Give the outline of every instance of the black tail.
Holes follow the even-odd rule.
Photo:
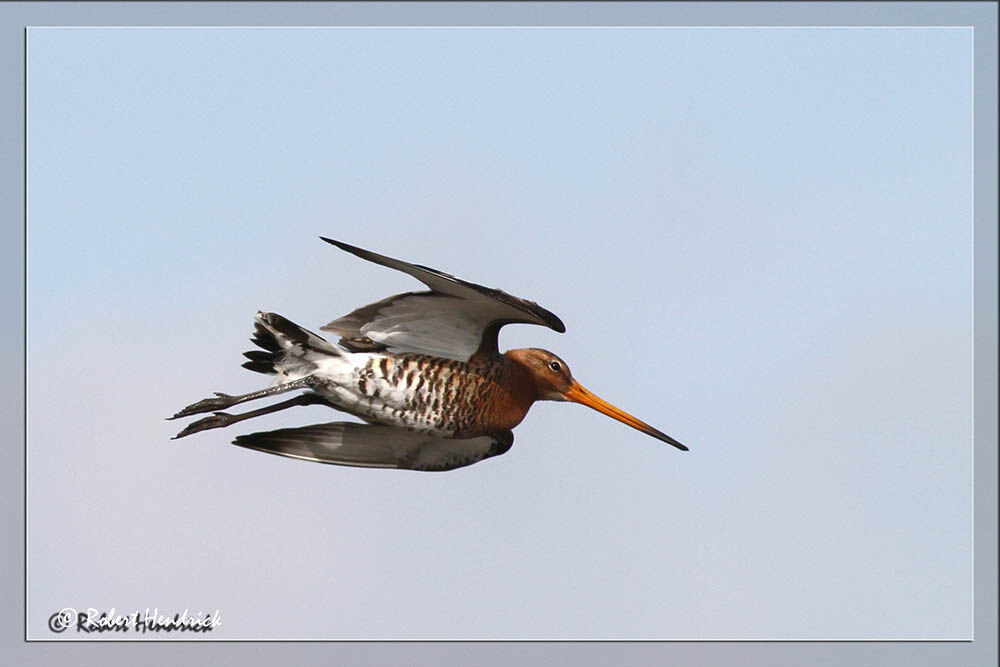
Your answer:
[[[255,318],[254,334],[250,341],[262,349],[245,352],[244,356],[250,360],[241,365],[252,371],[268,374],[274,374],[287,371],[289,364],[296,366],[306,363],[311,351],[318,352],[326,355],[339,354],[338,350],[323,339],[276,313],[258,312]]]
[[[268,374],[276,374],[275,363],[283,352],[282,348],[274,334],[263,326],[260,322],[255,322],[254,329],[254,335],[250,340],[263,350],[253,350],[243,353],[250,360],[242,364],[243,367],[253,371]],[[276,315],[268,314],[274,317],[281,317]]]

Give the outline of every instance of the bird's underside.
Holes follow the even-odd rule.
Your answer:
[[[240,396],[220,394],[188,406],[176,414],[174,418],[213,412],[187,426],[176,438],[211,429],[219,428],[296,406],[321,405],[352,414],[368,423],[334,422],[237,436],[233,444],[251,449],[306,460],[352,466],[425,470],[451,470],[506,452],[514,441],[510,429],[490,428],[468,404],[454,400],[458,384],[470,385],[465,362],[418,355],[338,352],[331,346],[324,351],[320,338],[303,330],[294,343],[288,335],[295,325],[274,313],[258,313],[255,341],[270,352],[269,362],[257,354],[246,365],[254,370],[278,374],[278,381],[269,388]],[[294,391],[302,391],[290,399],[238,414],[220,412],[232,405]],[[490,389],[486,381],[491,376],[479,366],[476,375],[483,389]]]

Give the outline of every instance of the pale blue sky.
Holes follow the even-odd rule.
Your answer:
[[[971,31],[966,29],[45,29],[28,31],[28,635],[48,639],[47,616],[62,607],[220,609],[224,621],[214,638],[965,638],[971,635]],[[259,387],[262,377],[239,368],[257,308],[276,311],[311,329],[385,295],[420,287],[405,276],[362,262],[317,240],[320,234],[433,267],[537,301],[565,320],[566,335],[524,325],[505,328],[500,347],[541,346],[559,353],[587,387],[692,447],[686,455],[579,406],[540,403],[518,429],[509,454],[450,474],[416,474],[307,464],[230,447],[236,433],[342,419],[341,414],[314,407],[170,442],[179,425],[161,418],[214,391],[241,392]]]

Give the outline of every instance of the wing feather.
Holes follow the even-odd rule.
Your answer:
[[[463,280],[429,267],[407,263],[340,242],[321,237],[325,241],[366,260],[404,272],[427,285],[430,291],[399,294],[360,308],[320,328],[341,335],[340,344],[354,351],[381,349],[393,352],[416,352],[465,361],[478,351],[496,353],[498,328],[510,323],[525,323],[546,326],[560,333],[565,332],[565,326],[557,316],[533,302],[510,295],[501,290],[488,288]]]
[[[288,428],[239,436],[233,441],[235,445],[268,453],[305,460],[346,466],[441,471],[470,465],[489,457],[505,453],[510,447],[514,439],[510,431],[498,437],[488,436],[460,440],[439,438],[388,426],[347,422],[333,422],[294,428]]]

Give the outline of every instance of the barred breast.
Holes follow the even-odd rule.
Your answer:
[[[368,421],[395,426],[440,437],[467,438],[508,430],[521,421],[531,402],[515,399],[510,386],[511,372],[502,356],[480,363],[464,362],[425,355],[409,354],[365,354],[364,363],[358,365],[352,377],[353,386],[334,387],[328,396],[348,411]]]

